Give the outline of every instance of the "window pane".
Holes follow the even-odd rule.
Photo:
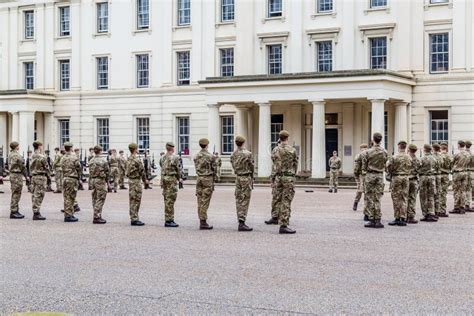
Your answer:
[[[68,60],[63,60],[59,62],[60,68],[60,90],[64,91],[70,89],[70,61]]]
[[[318,0],[318,12],[331,12],[333,9],[333,0]]]
[[[178,25],[186,25],[190,24],[191,20],[191,11],[190,0],[178,0]]]
[[[61,148],[64,144],[66,142],[70,141],[69,130],[69,120],[59,120],[59,126],[60,144]]]
[[[233,76],[234,74],[234,52],[233,48],[223,48],[225,49],[220,49],[221,69],[221,76],[228,77]]]
[[[222,116],[221,119],[221,133],[222,137],[221,142],[222,154],[230,154],[233,152],[234,148],[234,120],[233,116]]]
[[[370,4],[372,8],[375,7],[383,7],[387,6],[387,0],[370,0]]]
[[[282,16],[282,0],[268,0],[268,17],[277,17]]]
[[[105,118],[99,118],[101,119],[97,119],[97,143],[102,147],[104,152],[108,151],[109,149],[109,119]]]
[[[149,85],[149,55],[145,54],[141,55],[137,55],[136,57],[137,61],[137,87],[139,88],[148,87]]]
[[[100,89],[107,89],[108,87],[108,57],[97,57],[97,88]]]
[[[24,28],[25,26],[24,35],[25,39],[30,39],[34,38],[34,11],[32,10],[28,10],[30,11],[24,11]]]
[[[34,66],[33,62],[25,62],[24,65],[24,81],[25,89],[34,89]]]
[[[443,72],[447,72],[449,69],[449,37],[448,33],[442,33],[438,34],[430,34],[430,73]]]
[[[221,0],[221,21],[225,22],[226,21],[233,21],[235,17],[235,11],[234,0]]]
[[[97,32],[100,33],[108,32],[108,5],[107,1],[102,3],[98,3],[97,6]]]
[[[323,42],[317,42],[317,71],[321,72],[332,71],[332,42],[330,41],[325,41]]]
[[[370,58],[371,64],[371,69],[386,69],[387,67],[386,62],[387,64],[387,46],[386,37],[381,37],[377,38],[371,38],[370,41],[370,50],[371,54]]]
[[[178,117],[177,119],[178,135],[178,151],[182,153],[182,154],[189,155],[189,130],[190,132],[189,123],[189,117]]]
[[[177,84],[180,85],[189,85],[190,83],[190,54],[189,50],[184,52],[178,52],[177,55],[177,77],[178,81]]]
[[[150,139],[150,119],[148,118],[137,118],[137,143],[139,148],[139,152],[144,152],[144,151],[149,149]]]
[[[267,45],[268,55],[268,73],[271,74],[281,74],[282,72],[282,45],[269,45],[268,47]]]
[[[70,8],[71,7],[67,6],[65,7],[61,7],[59,8],[60,22],[60,36],[69,36],[70,34]]]
[[[140,29],[147,29],[149,26],[149,0],[137,0],[137,28]]]
[[[271,139],[272,149],[278,144],[279,134],[280,131],[283,130],[283,122],[284,118],[283,114],[274,114],[272,115],[271,116]]]

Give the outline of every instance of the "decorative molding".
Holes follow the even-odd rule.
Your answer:
[[[185,45],[192,45],[192,40],[190,39],[186,39],[184,40],[176,40],[172,41],[172,45],[174,46]]]
[[[282,16],[278,17],[267,17],[262,19],[262,24],[264,24],[269,21],[278,21],[282,22],[282,23],[286,21],[286,17],[285,16]]]
[[[453,21],[452,19],[439,19],[437,20],[430,20],[424,21],[424,26],[428,26],[443,25],[452,25]]]
[[[313,13],[311,16],[311,19],[314,20],[318,17],[325,16],[330,16],[334,18],[338,15],[337,14],[335,10],[334,10],[330,12]]]
[[[340,31],[340,27],[335,27],[331,28],[314,29],[306,30],[305,32],[307,36],[308,34],[309,46],[311,46],[313,41],[317,40],[328,39],[333,39],[335,44],[337,44]]]
[[[389,14],[391,10],[390,11],[390,7],[386,6],[387,7],[381,7],[369,8],[364,10],[364,15],[368,15],[371,12],[378,12],[385,11],[386,14]]]
[[[392,40],[393,38],[393,31],[396,26],[396,23],[385,23],[381,24],[361,25],[359,26],[359,30],[361,33],[361,41],[364,42],[365,40],[366,35],[388,35],[389,39]]]
[[[271,32],[269,33],[257,33],[257,36],[260,42],[260,49],[262,49],[265,43],[283,42],[283,46],[287,48],[287,41],[289,34],[289,32]]]
[[[223,36],[221,37],[217,37],[215,38],[215,42],[225,42],[236,41],[236,36]]]

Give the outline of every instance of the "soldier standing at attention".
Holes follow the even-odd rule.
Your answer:
[[[62,171],[60,165],[60,160],[61,162],[62,155],[59,148],[57,146],[55,149],[55,154],[53,164],[53,168],[56,186],[56,191],[55,189],[54,193],[62,193]]]
[[[439,193],[439,207],[437,217],[448,217],[447,210],[447,196],[449,185],[449,175],[451,171],[452,167],[452,158],[448,152],[448,143],[444,142],[440,143],[441,149],[439,165],[439,178],[440,184]]]
[[[76,199],[80,181],[81,170],[82,168],[78,156],[72,151],[73,145],[71,142],[66,142],[64,145],[66,153],[61,160],[61,166],[63,174],[63,186],[64,208],[64,222],[76,222],[79,220],[74,215],[76,208],[77,203]]]
[[[263,221],[268,225],[278,225],[278,220],[279,216],[278,214],[278,210],[276,206],[277,200],[279,200],[279,198],[276,194],[276,191],[274,186],[272,186],[272,193],[271,212],[271,217],[269,220]],[[277,141],[277,147],[280,143],[280,140]],[[272,151],[275,150],[276,146]]]
[[[124,186],[124,181],[126,169],[126,159],[124,155],[124,151],[120,149],[119,154],[118,160],[119,172],[119,187],[121,190],[126,189],[125,184]]]
[[[294,188],[295,182],[295,177],[298,165],[298,158],[295,149],[289,145],[289,134],[286,130],[282,130],[279,134],[280,144],[276,147],[274,149],[271,156],[273,164],[271,178],[273,187],[275,188],[274,193],[276,197],[276,209],[278,210],[280,230],[279,231],[280,234],[294,234],[296,231],[288,227],[291,214],[291,205],[295,192]]]
[[[411,159],[411,165],[409,177],[409,191],[408,195],[407,216],[407,224],[416,224],[419,222],[415,219],[416,211],[416,203],[418,191],[419,184],[418,183],[418,174],[420,163],[420,161],[416,155],[418,149],[416,145],[412,144],[408,145],[409,152],[409,156]]]
[[[255,165],[251,152],[247,150],[244,146],[246,139],[241,136],[236,136],[235,141],[237,148],[231,156],[230,160],[236,176],[236,183],[235,192],[237,215],[239,223],[238,231],[251,231],[254,230],[246,225],[246,220],[253,187],[253,181]]]
[[[436,188],[435,177],[434,175],[436,168],[437,161],[433,156],[431,152],[432,148],[430,144],[425,144],[423,148],[424,148],[424,155],[420,160],[420,164],[418,172],[420,181],[419,185],[420,187],[419,192],[421,208],[423,216],[419,221],[433,222],[437,222],[437,218],[435,214],[434,207],[434,197]]]
[[[87,158],[87,163],[89,167],[89,164],[92,159],[95,155],[94,154],[94,148],[89,148],[89,156]],[[90,180],[90,170],[89,168],[89,173],[88,186],[88,190],[92,190],[92,188]]]
[[[222,162],[221,157],[220,159],[218,152],[214,153],[214,154],[216,158],[216,182],[220,182],[221,176],[221,172]]]
[[[436,161],[434,173],[435,179],[435,185],[434,206],[435,214],[437,217],[440,212],[440,198],[441,184],[440,167],[442,162],[442,158],[440,154],[440,146],[437,142],[432,144],[433,152],[433,156]]]
[[[149,150],[145,150],[145,155],[143,159],[144,168],[145,172],[145,176],[147,180],[147,182],[145,185],[145,189],[152,189],[151,185],[150,185],[149,181],[152,180],[152,164],[150,160],[149,154]]]
[[[31,158],[30,168],[32,176],[31,187],[32,185],[32,198],[33,220],[45,220],[46,218],[41,215],[40,210],[41,205],[44,198],[45,192],[47,188],[47,180],[50,176],[50,172],[49,167],[47,162],[47,158],[42,152],[42,143],[38,141],[33,142],[34,153]]]
[[[117,157],[117,153],[115,149],[111,149],[111,155],[109,160],[110,170],[110,174],[112,178],[113,186],[113,192],[117,194],[117,190],[119,181],[119,158]]]
[[[75,148],[74,151],[75,154],[79,161],[81,167],[80,170],[79,175],[78,190],[84,190],[83,183],[82,183],[84,167],[84,163],[81,158],[82,152],[79,148]]]
[[[468,187],[469,171],[468,170],[471,163],[471,155],[466,151],[465,146],[465,142],[462,140],[458,140],[458,153],[456,153],[453,159],[453,167],[452,171],[453,175],[454,206],[453,210],[448,213],[455,214],[465,214],[465,207],[467,204],[466,198],[466,194]]]
[[[338,182],[338,178],[340,170],[342,166],[342,163],[340,159],[337,155],[337,151],[333,151],[333,156],[330,158],[328,163],[330,168],[330,177],[329,186],[330,188],[328,192],[333,193],[331,192],[337,193]]]
[[[361,144],[360,147],[360,153],[356,155],[354,163],[354,176],[357,186],[357,191],[356,196],[354,200],[353,207],[353,211],[357,211],[358,204],[364,192],[365,174],[362,173],[362,154],[366,151],[368,147],[367,144]],[[366,207],[364,207],[364,215],[367,216],[367,220],[368,218],[368,214],[366,214]]]
[[[391,193],[394,211],[394,217],[396,219],[388,224],[392,226],[406,226],[409,189],[409,176],[412,165],[412,161],[409,155],[406,154],[407,141],[400,141],[398,144],[398,154],[391,157],[387,163],[387,172],[391,179],[392,185],[392,189]]]
[[[102,211],[106,198],[108,192],[107,187],[110,185],[108,181],[110,174],[109,164],[107,162],[105,158],[101,157],[102,147],[97,144],[93,149],[95,154],[89,161],[89,184],[92,191],[92,202],[94,211],[93,224],[105,224],[106,220],[102,218]]]
[[[466,198],[466,202],[465,211],[468,212],[474,212],[474,208],[471,208],[471,204],[474,190],[474,155],[471,151],[470,149],[472,145],[472,141],[468,140],[464,143],[466,143],[466,152],[469,153],[471,159],[469,160],[471,161],[468,168],[469,177]]]
[[[26,170],[28,178],[31,181],[27,182],[27,186],[28,192],[32,193],[31,180],[31,176],[30,165],[32,153],[28,146],[27,154],[26,163],[25,161],[26,166]]]
[[[178,182],[182,182],[182,175],[181,173],[179,157],[174,154],[175,146],[172,142],[166,142],[166,153],[160,159],[159,163],[161,171],[161,180],[160,178],[165,207],[165,227],[180,227],[174,220],[174,205],[177,199],[178,187]]]
[[[364,227],[371,228],[383,228],[384,226],[381,222],[381,206],[380,204],[384,189],[384,182],[383,173],[388,157],[388,153],[379,145],[383,137],[380,133],[376,132],[373,136],[374,145],[372,148],[368,149],[365,155],[363,155],[362,170],[366,173],[365,192],[367,196],[367,208],[369,215],[369,222]]]
[[[199,144],[201,148],[199,152],[194,158],[194,162],[197,175],[196,192],[198,207],[198,214],[200,221],[200,230],[210,230],[214,227],[207,224],[207,213],[212,195],[214,190],[214,185],[216,178],[216,160],[215,156],[209,153],[208,149],[209,140],[205,138],[199,140]]]
[[[138,215],[141,203],[143,189],[142,182],[146,185],[148,184],[148,179],[146,178],[144,165],[138,156],[138,145],[134,143],[129,144],[129,149],[131,154],[128,159],[127,164],[126,175],[129,180],[129,201],[131,225],[134,226],[142,226],[145,224],[140,220]]]
[[[10,154],[8,158],[8,163],[10,178],[11,190],[10,219],[21,219],[25,217],[19,211],[19,202],[21,198],[22,191],[23,185],[23,177],[26,179],[27,185],[30,180],[27,174],[24,159],[18,152],[19,148],[19,143],[15,141],[10,144]]]

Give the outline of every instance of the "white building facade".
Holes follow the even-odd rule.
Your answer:
[[[259,177],[269,176],[271,166],[270,153],[282,128],[288,130],[300,156],[299,170],[315,178],[325,178],[328,156],[336,149],[343,161],[343,172],[349,175],[360,144],[368,142],[371,133],[378,131],[385,135],[384,146],[391,152],[400,139],[420,144],[447,140],[452,147],[460,139],[474,139],[474,2],[467,0],[139,0],[3,1],[0,5],[0,146],[7,146],[10,141],[19,140],[23,150],[37,138],[53,148],[69,140],[84,149],[98,143],[105,148],[126,149],[129,142],[133,142],[157,155],[168,141],[174,141],[184,156],[185,168],[193,175],[192,156],[199,150],[198,139],[207,136],[211,142],[210,149],[223,155],[223,170],[229,170],[228,158],[233,150],[233,137],[238,134],[247,136],[249,148],[256,154]]]

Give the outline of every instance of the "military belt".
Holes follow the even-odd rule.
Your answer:
[[[65,176],[63,177],[65,178],[69,178],[78,180],[79,178],[79,177]]]
[[[250,172],[249,173],[245,173],[237,174],[237,176],[249,176],[253,174]]]
[[[407,174],[394,174],[391,176],[410,176]]]
[[[434,174],[420,174],[420,176],[434,176]]]
[[[415,176],[411,176],[410,175],[409,180],[415,180],[418,178]]]
[[[366,172],[369,174],[369,173],[376,174],[381,174],[384,172],[382,171],[373,171],[371,170]]]
[[[32,174],[32,176],[46,176],[46,173],[38,173],[36,174]]]
[[[16,171],[11,171],[10,173],[18,174],[22,174],[22,172]]]
[[[465,171],[454,171],[451,173],[456,173],[463,172]]]
[[[210,174],[200,175],[198,173],[198,177],[212,177],[213,175],[214,174]]]
[[[279,173],[276,175],[281,176],[287,176],[292,177],[296,175],[294,173],[286,172],[282,172],[284,173]]]
[[[178,175],[176,174],[163,174],[162,176],[176,177]]]

